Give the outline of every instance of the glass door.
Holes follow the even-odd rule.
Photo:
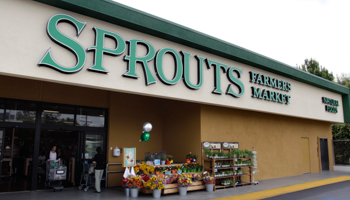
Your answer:
[[[1,179],[2,165],[3,152],[4,134],[4,129],[0,129],[0,181],[1,183]]]
[[[104,149],[104,139],[102,134],[94,133],[86,133],[85,137],[84,148],[84,159],[87,160],[91,161],[97,153],[96,149],[99,147],[103,149]]]

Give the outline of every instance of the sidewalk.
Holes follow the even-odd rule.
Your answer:
[[[350,174],[346,172],[337,171],[323,172],[322,173],[306,174],[297,176],[281,178],[259,181],[258,185],[245,186],[229,189],[216,190],[215,192],[209,193],[205,191],[196,191],[188,192],[187,196],[182,197],[177,194],[163,195],[160,199],[168,200],[185,199],[183,200],[204,199],[215,199],[219,198],[228,199],[238,199],[233,196],[257,192],[264,191],[289,186],[293,186],[295,189],[294,185],[323,180],[323,182],[327,182],[325,179],[333,180],[333,182],[342,178],[341,176],[349,176]],[[109,200],[134,199],[125,197],[124,192],[122,188],[103,188],[102,193],[93,193],[93,189],[85,192],[76,188],[68,188],[70,189],[65,189],[61,192],[54,192],[51,190],[34,191],[11,193],[0,193],[0,200],[44,200],[48,199],[53,200]],[[138,199],[155,199],[150,195],[140,194]],[[243,195],[238,198],[243,200]],[[337,177],[339,179],[330,179]],[[316,187],[317,187],[317,184],[312,184]],[[231,198],[223,198],[225,197],[233,197]]]

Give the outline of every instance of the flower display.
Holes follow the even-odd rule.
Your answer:
[[[140,178],[142,177],[130,177],[127,182],[128,187],[131,188],[142,188],[144,184],[143,185],[144,181]]]
[[[127,178],[125,178],[122,182],[122,187],[128,187],[128,184],[127,183],[129,179]]]
[[[193,174],[192,178],[194,182],[195,181],[200,181],[201,179],[201,175],[199,174]]]
[[[159,190],[164,189],[164,186],[166,183],[165,179],[157,177],[158,176],[153,176],[146,182],[145,182],[144,186],[149,189],[157,189]]]
[[[204,171],[206,172],[203,172],[202,177],[203,175],[202,180],[207,184],[213,184],[213,183],[215,179],[214,177],[210,176],[208,172]]]
[[[149,165],[145,163],[140,164],[138,163],[134,168],[136,174],[145,174],[147,175],[153,173],[155,169],[153,165]]]
[[[178,176],[178,187],[187,187],[191,185],[192,183],[192,176],[190,175],[182,174]]]

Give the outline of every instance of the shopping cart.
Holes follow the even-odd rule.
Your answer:
[[[92,166],[94,166],[94,164],[83,163],[83,170],[81,174],[81,177],[79,189],[81,189],[85,186],[84,190],[85,192],[88,191],[89,188],[92,187],[94,188],[95,187],[94,183],[95,179],[94,174],[93,172],[89,172],[89,168]]]
[[[67,167],[62,165],[60,166],[58,161],[47,161],[46,164],[46,179],[45,186],[51,188],[53,188],[54,192],[57,190],[58,190],[62,191],[64,187],[63,188],[62,181],[65,180],[66,180],[67,171]]]

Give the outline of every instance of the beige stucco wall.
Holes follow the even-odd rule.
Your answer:
[[[7,1],[0,1],[0,17],[7,20],[0,20],[0,26],[5,27],[0,33],[1,42],[0,51],[1,59],[0,74],[37,80],[105,90],[116,92],[124,92],[156,97],[228,107],[291,116],[334,122],[343,122],[342,101],[341,95],[321,89],[240,63],[168,41],[82,15],[32,1],[25,0]],[[203,67],[203,86],[198,90],[189,90],[181,80],[174,86],[165,85],[157,78],[154,67],[154,59],[149,62],[150,69],[158,83],[146,87],[142,67],[138,64],[137,69],[138,79],[133,79],[122,77],[127,71],[127,62],[122,59],[127,53],[127,48],[121,56],[115,56],[103,55],[103,66],[110,72],[106,74],[92,72],[87,69],[93,66],[93,52],[87,52],[87,58],[84,68],[78,73],[67,75],[47,67],[41,67],[37,65],[49,48],[55,61],[64,66],[73,66],[77,63],[75,57],[71,52],[55,43],[50,39],[46,32],[46,27],[49,20],[54,14],[67,14],[83,22],[87,22],[86,26],[78,38],[74,27],[68,23],[59,23],[58,28],[61,32],[75,40],[86,49],[94,45],[95,35],[92,28],[96,27],[117,33],[126,41],[135,38],[144,40],[152,44],[156,51],[168,47],[178,52],[183,51],[193,54],[190,61],[191,82],[196,83],[197,62],[193,55],[197,55],[223,63],[229,67],[234,66],[243,70],[241,80],[246,88],[242,97],[236,98],[224,94],[230,83],[226,77],[226,73],[221,72],[221,85],[222,95],[216,95],[211,93],[214,89],[214,67],[208,69],[205,63]],[[254,71],[271,77],[280,79],[291,83],[292,90],[287,92],[255,84],[249,82],[249,71]],[[256,86],[260,88],[291,95],[291,104],[287,105],[258,99],[251,97],[251,86]],[[335,114],[325,112],[324,105],[321,101],[322,96],[340,101],[339,113]],[[166,55],[163,63],[165,74],[170,80],[174,74],[174,62],[172,56]],[[105,41],[105,47],[114,48],[116,43],[108,37]],[[146,54],[146,49],[141,46],[137,49],[140,56]],[[238,89],[234,86],[236,93]]]
[[[302,155],[302,150],[301,137],[309,137],[310,153],[310,157],[311,173],[320,172],[320,163],[317,150],[317,138],[328,138],[330,170],[333,170],[332,135],[331,124],[327,122],[316,121],[254,112],[201,105],[201,141],[226,142],[239,142],[239,149],[245,149],[252,150],[253,146],[258,153],[258,168],[260,172],[255,176],[256,180],[276,178],[303,174]]]
[[[169,154],[173,155],[176,162],[185,162],[185,155],[191,152],[201,158],[201,142],[205,141],[226,142],[239,142],[239,148],[251,150],[253,146],[258,152],[258,164],[259,172],[255,177],[259,180],[303,174],[302,161],[302,154],[301,137],[309,137],[311,173],[320,172],[320,167],[317,138],[328,138],[330,169],[333,170],[332,136],[330,123],[326,122],[296,118],[229,108],[206,105],[128,94],[119,93],[52,83],[4,76],[0,76],[0,97],[67,104],[101,107],[109,109],[109,115],[107,139],[107,163],[122,163],[121,157],[113,157],[109,147],[137,147],[137,160],[143,160],[145,152],[157,152],[165,150]],[[142,131],[142,124],[147,121],[151,122],[153,126],[151,133],[151,139],[147,142],[139,142]],[[123,174],[109,174],[109,185],[119,185]],[[109,170],[124,170],[120,167],[113,167]]]

